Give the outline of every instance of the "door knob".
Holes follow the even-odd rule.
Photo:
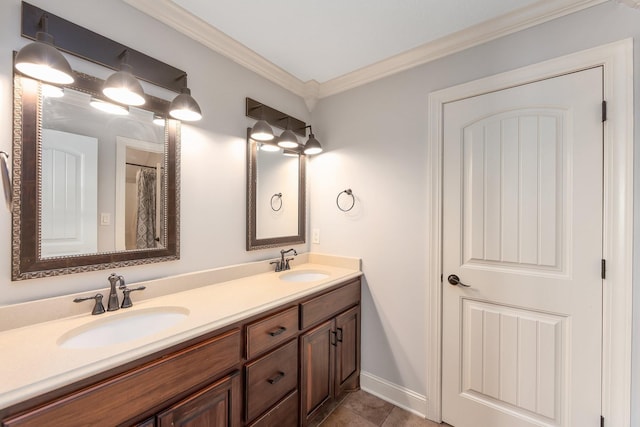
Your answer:
[[[449,284],[454,285],[459,285],[465,287],[469,287],[471,286],[463,283],[462,283],[457,275],[451,274],[453,275],[449,275],[447,281],[448,279]]]

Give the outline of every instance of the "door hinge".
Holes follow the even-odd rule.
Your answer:
[[[442,272],[440,277],[441,283],[443,280],[443,275]]]
[[[602,122],[605,122],[607,119],[607,102],[603,100],[602,103]]]
[[[606,261],[607,260],[603,259],[601,261],[601,277],[602,279],[606,279]]]
[[[604,421],[604,417],[602,416],[601,415],[600,423],[600,427],[604,427],[605,425]]]

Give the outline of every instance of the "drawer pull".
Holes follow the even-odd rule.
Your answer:
[[[343,342],[343,329],[341,328],[337,328],[336,335],[337,342]]]
[[[280,327],[274,330],[268,332],[269,335],[273,337],[277,336],[281,334],[286,331],[286,327],[282,326],[280,326]]]
[[[271,378],[268,378],[267,381],[271,384],[275,384],[281,380],[285,375],[285,373],[280,371],[280,372]]]

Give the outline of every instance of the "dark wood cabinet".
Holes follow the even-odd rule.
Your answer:
[[[331,292],[305,302],[301,304],[301,326],[312,325],[316,322],[326,320],[319,325],[313,327],[300,335],[300,357],[301,363],[300,378],[300,409],[301,425],[306,425],[319,413],[322,406],[339,396],[342,392],[359,388],[360,358],[360,283],[357,281]]]
[[[10,407],[0,410],[1,427],[60,425],[67,427],[94,425],[150,427],[180,426],[188,427],[286,427],[305,426],[327,404],[344,391],[358,388],[360,368],[360,282],[358,278],[274,308],[151,355]]]
[[[335,386],[335,394],[338,395],[345,391],[351,391],[359,388],[360,358],[360,319],[361,313],[360,306],[356,306],[336,317],[335,323],[336,331],[336,349]]]
[[[209,386],[167,409],[158,415],[156,425],[158,427],[229,427],[241,425],[240,412],[239,408],[241,404],[239,373],[235,373]]]
[[[313,417],[316,411],[326,402],[334,397],[335,343],[335,321],[330,320],[307,332],[300,337],[301,379],[301,419],[305,422]]]
[[[297,388],[298,380],[298,355],[297,340],[293,340],[270,353],[246,365],[245,369],[246,395],[246,420],[251,421],[282,399],[290,392]]]
[[[144,414],[148,414],[142,420],[154,414],[154,409],[160,407],[173,399],[214,381],[227,371],[231,371],[239,365],[241,352],[240,329],[234,329],[173,353],[168,354],[129,370],[51,401],[43,405],[3,420],[3,427],[55,425],[63,425],[67,427],[94,425],[131,425],[137,423]]]

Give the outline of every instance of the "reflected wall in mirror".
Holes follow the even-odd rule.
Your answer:
[[[99,96],[102,80],[76,72],[74,86],[55,90],[34,80],[17,75],[14,79],[14,195],[12,246],[12,279],[17,280],[179,259],[178,221],[179,217],[179,122],[168,119],[163,127],[153,123],[155,116],[166,112],[169,102],[148,95],[145,109],[125,106],[126,115],[110,114],[90,106]]]
[[[305,242],[305,228],[306,224],[305,205],[305,156],[300,154],[285,155],[281,149],[277,151],[266,151],[260,149],[261,143],[250,138],[248,128],[247,135],[247,250],[254,250],[281,246],[287,244],[299,244]]]

